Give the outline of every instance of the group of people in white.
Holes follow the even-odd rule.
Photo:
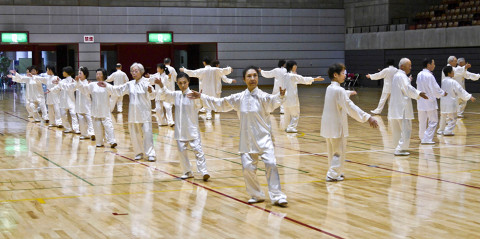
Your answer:
[[[435,144],[434,140],[435,132],[438,125],[437,135],[454,136],[453,131],[458,117],[463,118],[464,111],[468,100],[474,102],[476,99],[465,90],[465,79],[476,80],[480,79],[480,74],[475,74],[468,71],[471,65],[466,62],[464,58],[457,59],[455,56],[451,56],[447,60],[448,64],[442,68],[441,88],[438,84],[432,72],[436,66],[433,58],[427,58],[423,60],[423,69],[416,77],[417,90],[411,84],[412,78],[407,76],[411,70],[411,61],[406,58],[401,59],[399,63],[399,69],[393,66],[393,60],[387,60],[388,67],[375,74],[369,74],[365,77],[374,80],[384,79],[384,84],[381,98],[378,107],[370,112],[374,114],[380,114],[386,102],[389,98],[388,118],[392,125],[393,136],[393,140],[396,147],[394,155],[401,156],[409,155],[408,151],[412,127],[412,119],[414,119],[413,110],[411,99],[417,99],[417,104],[419,127],[419,137],[422,144]],[[440,109],[441,113],[440,124],[438,122],[438,108],[437,99],[440,99]]]
[[[89,70],[81,66],[76,77],[72,67],[62,68],[63,80],[55,75],[55,66],[46,66],[46,75],[40,76],[34,66],[28,68],[25,77],[12,70],[13,81],[26,83],[27,112],[37,122],[46,121],[50,127],[66,128],[63,132],[81,134],[80,139],[90,139],[96,141],[97,147],[103,147],[106,142],[113,148],[117,147],[111,115],[116,105],[118,112],[122,112],[123,96],[129,94],[128,125],[135,160],[146,159],[151,162],[156,160],[152,129],[152,108],[151,101],[155,100],[155,113],[158,125],[174,127],[174,137],[177,142],[183,174],[180,179],[194,178],[187,152],[187,145],[191,146],[196,158],[197,169],[205,182],[210,178],[202,148],[198,118],[199,112],[205,111],[207,120],[212,119],[212,112],[237,111],[240,122],[240,135],[239,150],[247,192],[250,196],[248,203],[263,202],[266,198],[256,177],[257,163],[260,158],[265,164],[269,196],[272,204],[284,207],[288,204],[286,195],[282,192],[275,158],[271,127],[268,115],[280,106],[285,116],[284,130],[288,133],[296,133],[300,114],[297,84],[311,84],[315,81],[323,81],[322,77],[305,77],[296,73],[297,65],[295,61],[280,60],[276,69],[266,71],[254,66],[245,67],[241,75],[248,89],[220,99],[222,82],[233,83],[237,81],[226,77],[232,72],[232,67],[220,68],[218,60],[212,62],[208,57],[203,60],[204,68],[193,70],[181,68],[179,73],[170,65],[171,60],[167,58],[157,66],[157,74],[147,75],[142,64],[136,62],[129,67],[133,79],[129,81],[120,64],[116,65],[117,71],[108,77],[104,68],[96,69],[96,82],[88,83]],[[441,117],[439,133],[452,136],[456,118],[466,101],[475,99],[456,81],[459,77],[477,80],[480,76],[467,71],[469,64],[457,66],[457,59],[453,57],[442,71],[445,75],[440,88],[432,74],[435,64],[433,59],[424,59],[424,69],[417,77],[418,90],[411,86],[409,75],[412,63],[406,58],[400,59],[399,70],[390,62],[390,66],[377,74],[367,75],[370,79],[386,79],[379,106],[371,113],[379,115],[389,97],[388,118],[393,130],[393,137],[396,148],[394,154],[399,156],[408,155],[413,113],[411,98],[417,99],[420,124],[419,134],[422,144],[434,144],[433,139],[438,120],[436,98],[441,98]],[[343,165],[345,161],[346,141],[348,134],[348,115],[360,122],[368,122],[374,129],[379,125],[370,114],[364,112],[348,98],[357,92],[345,91],[341,84],[345,81],[346,67],[340,63],[329,66],[328,73],[331,83],[326,90],[320,135],[326,139],[329,165],[325,180],[331,182],[344,180]],[[268,78],[275,78],[273,91],[270,95],[258,88],[259,75]],[[190,77],[199,78],[199,92],[189,89]],[[45,96],[41,83],[47,86],[47,100],[45,105]],[[180,90],[175,91],[175,81]],[[175,108],[174,118],[172,112],[173,104]],[[114,82],[113,86],[104,82]]]

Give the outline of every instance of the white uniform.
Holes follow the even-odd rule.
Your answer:
[[[25,83],[27,86],[27,92],[26,96],[27,98],[27,102],[32,113],[33,118],[37,121],[41,121],[41,119],[48,120],[48,113],[45,102],[45,94],[41,83],[36,81],[32,77],[24,76],[19,75],[17,72],[12,80],[21,83]],[[41,118],[38,110],[39,106],[42,113]]]
[[[376,109],[372,111],[372,112],[376,114],[380,114],[382,111],[391,93],[391,86],[393,78],[398,69],[393,66],[389,66],[389,67],[383,69],[383,70],[379,72],[374,74],[370,74],[370,79],[373,80],[377,80],[384,79],[384,81],[382,93],[379,103]]]
[[[75,82],[70,75],[66,78],[61,80],[58,85],[49,90],[54,93],[59,91],[60,99],[60,110],[62,117],[62,121],[63,125],[67,131],[71,131],[73,127],[74,132],[79,132],[79,125],[75,109],[75,96],[74,91],[66,90],[62,90],[62,85],[66,85],[71,84]],[[72,123],[71,127],[66,113],[69,112],[71,119]]]
[[[458,106],[457,104],[459,99],[466,101],[470,99],[472,95],[465,91],[461,85],[455,80],[449,77],[445,77],[442,83],[442,89],[447,92],[447,96],[443,96],[440,101],[441,107],[441,114],[440,125],[437,133],[447,135],[452,135],[456,124]]]
[[[417,90],[425,92],[428,97],[428,99],[419,98],[417,102],[418,117],[419,123],[419,137],[422,143],[429,143],[433,142],[433,139],[438,122],[438,111],[437,99],[443,96],[445,92],[440,87],[437,83],[435,78],[429,70],[425,68],[417,76]]]
[[[396,152],[400,152],[405,150],[409,147],[412,124],[411,122],[414,118],[411,98],[416,99],[420,98],[421,91],[416,90],[410,83],[410,80],[404,71],[399,69],[393,78],[391,92],[388,116],[393,133],[393,144],[396,148]]]
[[[286,199],[286,195],[282,192],[274,152],[274,145],[272,140],[271,125],[268,118],[270,113],[282,103],[280,102],[286,98],[277,95],[271,95],[264,92],[256,87],[251,93],[247,88],[245,91],[222,98],[215,98],[202,94],[201,99],[205,107],[216,111],[223,112],[233,109],[239,113],[240,121],[240,141],[239,150],[241,157],[245,182],[247,191],[252,198],[261,199],[266,198],[257,179],[256,172],[259,156],[265,164],[270,200],[274,203],[281,199]]]
[[[116,143],[113,126],[111,118],[111,112],[109,107],[104,106],[110,102],[110,93],[103,87],[98,86],[97,82],[93,82],[88,84],[84,82],[78,82],[77,85],[78,89],[85,95],[91,95],[92,99],[91,111],[91,115],[93,118],[93,122],[94,132],[96,136],[96,142],[97,146],[103,146],[104,130],[105,132],[105,138],[107,142],[111,145]]]
[[[325,96],[325,101],[322,116],[320,135],[326,139],[329,164],[329,168],[327,174],[327,178],[340,180],[343,176],[343,165],[345,160],[346,138],[348,135],[348,119],[347,114],[359,122],[366,122],[371,116],[363,111],[350,100],[347,91],[337,82],[333,80],[327,88]]]
[[[177,75],[178,75],[174,67],[173,67],[169,65],[165,65],[168,70],[170,74],[170,79],[171,79],[173,83],[173,85],[169,86],[171,87],[167,86],[167,89],[171,89],[172,86],[174,91],[175,87],[175,83],[177,80]]]
[[[188,89],[183,93],[180,91],[172,91],[165,87],[157,92],[162,101],[172,103],[170,104],[175,104],[175,122],[176,120],[174,137],[177,141],[177,145],[181,156],[180,162],[184,173],[184,175],[191,171],[191,166],[187,152],[187,144],[189,144],[195,154],[197,162],[197,171],[204,175],[208,174],[205,157],[202,150],[198,118],[198,112],[201,107],[201,102],[199,99],[195,100],[190,99],[186,95],[192,91]]]
[[[274,84],[272,94],[276,94],[279,93],[280,82],[283,75],[287,73],[287,72],[286,68],[282,67],[278,67],[271,70],[272,71],[267,71],[261,70],[261,75],[266,78],[274,78]],[[280,108],[280,112],[282,113],[284,112],[283,105],[281,105]]]
[[[465,75],[460,77],[458,77],[454,76],[454,79],[458,82],[459,82],[463,89],[467,89],[465,87],[465,79],[467,79],[475,81],[479,80],[480,76],[480,74],[478,74],[472,73],[467,70],[465,70]],[[458,100],[458,110],[457,115],[462,117],[464,112],[468,101],[465,101],[460,98]]]
[[[89,94],[82,93],[77,87],[78,86],[75,81],[68,84],[60,84],[59,86],[62,90],[66,91],[75,92],[75,110],[78,118],[79,126],[80,131],[81,135],[88,138],[94,135],[93,122],[91,116],[91,98]],[[82,84],[88,84],[88,80],[84,79],[86,80],[81,81]]]
[[[48,117],[50,125],[55,126],[63,125],[62,124],[60,109],[60,96],[58,92],[50,92],[47,96],[46,103],[48,106]],[[45,85],[46,85],[47,89],[50,90],[57,85],[52,82],[57,79],[57,76],[52,75],[48,75],[44,77],[40,76],[34,76],[34,80]]]
[[[151,116],[151,100],[154,100],[155,95],[153,90],[151,94],[147,91],[150,86],[150,81],[142,77],[139,81],[133,80],[119,86],[115,86],[107,85],[106,89],[111,95],[115,94],[118,96],[129,94],[129,104],[128,121],[131,138],[135,154],[138,155],[142,154],[151,157],[155,157],[155,153],[153,144],[153,140]]]
[[[20,76],[14,75],[16,76],[12,78],[12,81],[20,83],[25,83],[25,106],[28,113],[28,117],[31,118],[33,118],[33,110],[30,104],[30,97],[32,89],[30,89],[30,85],[29,84],[22,81]]]
[[[111,82],[113,81],[115,86],[123,85],[124,84],[129,81],[128,77],[126,73],[118,69],[118,70],[110,75],[106,80],[106,82]],[[123,95],[121,96],[111,95],[110,102],[110,109],[112,113],[116,105],[117,105],[117,109],[118,113],[123,111],[122,106],[123,108]]]
[[[155,109],[157,120],[157,122],[159,126],[167,125],[172,125],[175,123],[173,119],[172,112],[172,105],[171,103],[162,101],[159,94],[156,94],[155,99]],[[170,77],[164,73],[160,74],[158,73],[154,73],[150,79],[149,77],[150,83],[151,85],[155,85],[155,89],[158,91],[160,90],[160,86],[156,84],[155,84],[153,79],[157,78],[161,80],[163,84],[167,89],[171,91],[175,91],[175,81],[173,81],[172,77]],[[163,108],[165,108],[165,114],[163,109]]]
[[[216,97],[217,95],[217,88],[216,90],[217,85],[216,81],[217,77],[219,78],[223,75],[229,75],[232,71],[231,67],[222,68],[212,67],[208,65],[202,68],[195,70],[191,70],[185,69],[184,72],[191,77],[199,78],[199,82],[201,82],[201,87],[202,93],[207,94],[205,95]],[[209,109],[206,114],[207,118],[211,118],[211,110]]]
[[[300,106],[298,97],[298,93],[297,84],[301,84],[310,85],[314,82],[314,78],[310,77],[304,77],[295,73],[286,73],[281,76],[279,86],[286,90],[285,97],[285,102],[283,103],[284,109],[284,120],[285,124],[283,128],[288,132],[296,132],[299,119],[300,111]]]

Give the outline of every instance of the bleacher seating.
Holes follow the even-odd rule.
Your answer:
[[[413,19],[413,24],[409,26],[409,30],[452,27],[471,26],[480,25],[480,0],[471,1],[457,0],[444,0],[439,4],[433,5],[428,8],[428,10],[422,12],[418,12]]]

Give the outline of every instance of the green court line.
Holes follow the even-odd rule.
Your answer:
[[[81,177],[77,175],[65,168],[56,163],[41,155],[36,152],[32,152],[44,159],[60,168],[72,175],[83,181],[91,186],[95,186],[93,184],[87,181]]]

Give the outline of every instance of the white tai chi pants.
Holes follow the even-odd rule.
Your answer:
[[[418,111],[419,131],[419,137],[422,143],[429,142],[433,142],[433,140],[435,133],[436,128],[438,124],[438,114],[437,110],[431,110],[429,111]]]
[[[185,175],[187,172],[191,172],[191,165],[189,159],[188,160],[187,144],[189,144],[193,151],[195,155],[197,162],[196,160],[197,170],[198,172],[202,173],[202,175],[208,174],[207,168],[206,165],[206,160],[203,153],[200,138],[198,139],[191,140],[189,141],[185,141],[177,140],[177,145],[180,152],[180,161],[183,172]]]
[[[390,93],[382,92],[381,99],[380,97],[379,103],[376,109],[372,111],[376,114],[380,114],[382,111],[386,103],[390,96]]]
[[[112,95],[111,94],[110,103],[110,111],[113,112],[116,104],[117,106],[117,110],[118,112],[122,112],[123,100],[123,95],[119,97],[120,96]]]
[[[33,117],[33,110],[30,103],[30,100],[26,99],[25,104],[26,109],[28,113],[29,118],[30,117]]]
[[[66,130],[72,130],[72,127],[74,131],[77,132],[79,131],[79,125],[78,121],[77,116],[74,109],[68,108],[61,108],[60,111],[61,111],[62,119],[63,126],[64,126]],[[68,119],[67,112],[70,114],[72,125],[70,125],[70,123]]]
[[[465,101],[459,98],[458,101],[457,115],[463,115],[464,112],[468,101],[469,100]]]
[[[260,199],[264,199],[265,195],[258,181],[256,173],[259,156],[265,164],[265,168],[269,194],[271,202],[274,203],[281,199],[286,199],[287,197],[281,190],[281,186],[273,148],[261,153],[241,153],[241,158],[242,162],[243,172],[247,193],[253,198]]]
[[[453,134],[454,129],[455,129],[457,117],[457,113],[441,113],[440,121],[439,126],[438,133],[449,134]]]
[[[397,151],[403,151],[408,149],[409,148],[411,132],[412,130],[412,120],[410,119],[390,119],[390,124],[392,128],[393,140],[393,144],[396,148],[394,149]]]
[[[155,101],[155,104],[156,108],[155,108],[157,120],[158,125],[174,124],[174,122],[172,114],[172,104],[171,104],[167,102],[159,101]],[[165,111],[164,113],[164,109],[165,107]]]
[[[78,117],[80,131],[82,136],[89,136],[94,135],[94,132],[92,118],[90,114],[88,113],[77,113],[77,117]]]
[[[332,179],[340,179],[341,176],[343,176],[343,170],[345,158],[346,144],[346,139],[343,135],[339,138],[326,138],[327,150],[328,156],[329,168],[326,176]]]
[[[57,125],[62,125],[62,121],[61,116],[59,104],[49,104],[48,107],[48,114],[49,124],[59,126]]]
[[[96,144],[99,146],[103,145],[104,131],[105,133],[105,138],[107,143],[111,144],[116,143],[112,121],[110,117],[100,118],[93,117],[94,132],[96,137]]]
[[[299,118],[300,112],[300,108],[297,104],[297,106],[284,106],[284,124],[287,125],[287,126],[283,128],[290,129],[296,129],[298,125]]]
[[[135,155],[143,154],[148,157],[155,157],[155,153],[153,143],[152,122],[147,122],[143,123],[128,123],[132,143]]]
[[[33,118],[36,120],[42,120],[40,119],[47,120],[48,120],[48,113],[47,108],[45,102],[45,100],[41,100],[37,101],[30,101],[30,107],[32,111]],[[38,110],[39,106],[42,113],[42,117],[40,117]]]

